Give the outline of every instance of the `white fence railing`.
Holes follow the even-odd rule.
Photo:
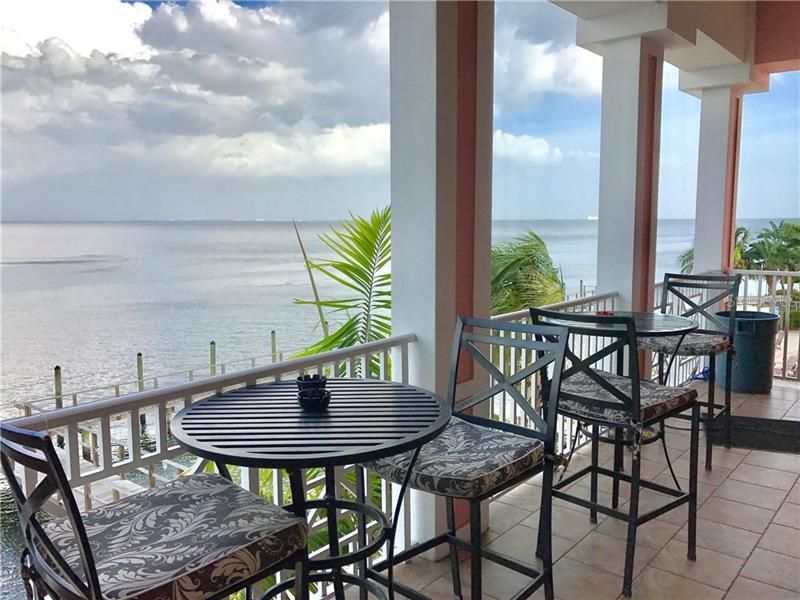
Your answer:
[[[182,408],[211,395],[232,389],[309,373],[338,373],[350,377],[370,377],[369,364],[378,362],[379,379],[408,382],[408,347],[417,337],[408,334],[344,349],[212,377],[192,382],[84,403],[18,418],[11,421],[18,427],[49,432],[58,445],[68,478],[81,508],[89,509],[95,504],[102,504],[156,485],[158,481],[177,477],[192,466],[194,459],[178,446],[170,433],[170,422],[174,414]],[[241,485],[281,506],[289,487],[288,476],[281,470],[249,468],[231,468],[232,475]],[[368,495],[377,507],[388,512],[394,504],[393,492],[395,488],[370,477],[369,482],[381,490]],[[306,493],[312,498],[320,495],[324,487],[324,473],[309,470],[306,474]],[[354,483],[348,472],[353,470],[344,468],[337,471],[338,493],[355,494]],[[29,493],[37,485],[37,473],[19,467],[18,478]],[[397,546],[403,547],[410,543],[410,528],[400,527]],[[325,527],[325,520],[311,515],[312,535]],[[403,518],[405,523],[410,523],[411,497],[404,503]],[[342,544],[356,544],[355,533],[345,532]],[[325,555],[328,546],[320,545],[314,555]],[[49,509],[57,514],[60,508],[53,504]]]
[[[568,312],[599,311],[613,311],[618,293],[606,293],[567,301],[546,306],[548,309]],[[499,348],[492,360],[507,377],[535,360],[528,351],[510,347]],[[492,409],[493,417],[499,420],[529,427],[528,418],[511,397],[504,393],[494,397]],[[556,451],[562,453],[567,453],[578,425],[576,421],[560,415],[557,422],[556,443]],[[570,347],[578,356],[585,356],[600,349],[603,342],[596,337],[575,334],[570,337]],[[530,323],[530,314],[528,310],[524,310],[492,317],[495,320],[505,322]],[[578,440],[578,445],[587,440],[581,435]],[[511,333],[512,338],[523,334]],[[609,368],[608,364],[603,367]]]
[[[366,377],[370,375],[369,364],[378,361],[380,379],[408,382],[408,351],[417,336],[408,334],[354,347],[218,375],[183,383],[27,414],[11,421],[19,427],[49,432],[58,445],[68,478],[81,508],[86,509],[115,500],[179,476],[196,465],[196,459],[185,453],[170,434],[172,416],[183,407],[220,392],[307,373],[343,373],[347,376]],[[232,475],[238,483],[278,504],[283,504],[289,488],[288,476],[278,469],[231,468]],[[604,294],[560,303],[549,307],[568,311],[587,310],[613,310],[616,294]],[[394,503],[395,487],[370,476],[373,493],[369,495],[378,508],[387,511]],[[399,549],[410,544],[413,495],[405,498],[397,542]],[[523,424],[523,416],[510,398],[498,398],[492,408],[498,417]],[[323,473],[310,470],[306,473],[306,490],[311,498],[321,494],[324,487]],[[337,471],[337,482],[343,495],[355,494],[351,467]],[[510,354],[496,357],[505,368],[512,370],[521,367],[526,357],[510,348]],[[576,424],[564,418],[560,424],[560,449],[566,450]],[[28,492],[37,485],[37,473],[19,468],[18,477]],[[529,322],[527,310],[495,317],[499,321]],[[324,528],[326,522],[311,515],[312,534]],[[342,544],[356,544],[355,532],[345,532]],[[328,549],[322,542],[314,553],[323,556]],[[57,514],[60,508],[53,504],[50,509]]]
[[[733,272],[743,275],[738,302],[738,310],[768,311],[780,315],[780,327],[776,347],[774,373],[776,377],[795,380],[800,380],[800,368],[798,364],[800,353],[800,271],[769,271],[737,270]]]

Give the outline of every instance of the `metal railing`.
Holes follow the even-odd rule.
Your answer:
[[[370,377],[369,365],[377,360],[380,366],[377,378],[408,383],[408,347],[417,339],[413,333],[349,348],[208,377],[178,384],[125,394],[28,414],[10,421],[19,427],[48,432],[56,442],[70,483],[80,507],[85,510],[132,494],[201,467],[203,462],[185,453],[170,434],[170,422],[177,411],[209,396],[229,390],[292,377],[305,373],[343,373],[347,376]],[[284,504],[289,490],[288,476],[282,470],[233,467],[231,471],[237,483],[279,505]],[[549,308],[569,311],[586,310],[613,310],[616,294],[604,294],[550,305]],[[394,504],[397,487],[374,476],[370,478],[375,491],[369,495],[375,507],[386,511]],[[411,519],[414,495],[405,497],[397,539],[398,549],[411,544]],[[498,398],[492,408],[498,416],[523,424],[523,415],[510,398]],[[306,490],[310,497],[322,494],[324,486],[323,474],[310,469],[306,474]],[[337,469],[337,483],[345,497],[355,493],[351,467]],[[497,358],[509,373],[523,365],[528,358],[510,348],[510,353]],[[18,467],[17,476],[28,493],[38,484],[38,474]],[[575,425],[571,420],[561,419],[559,448],[566,450]],[[527,310],[493,317],[499,321],[526,322],[530,319]],[[325,520],[311,514],[312,535],[325,528]],[[356,546],[356,533],[344,533],[342,544]],[[325,555],[329,549],[322,543],[314,555]],[[62,510],[56,503],[48,508],[56,515]]]
[[[774,376],[781,378],[800,381],[800,318],[800,271],[776,271],[734,270],[733,272],[742,275],[738,304],[740,310],[768,311],[781,316],[775,355]]]
[[[180,476],[199,464],[177,444],[170,432],[170,421],[177,411],[208,396],[230,390],[308,373],[336,373],[351,377],[371,377],[370,364],[378,364],[378,379],[408,382],[408,349],[417,336],[408,334],[334,351],[206,378],[196,381],[109,398],[16,418],[10,421],[18,427],[48,432],[57,443],[69,482],[82,509],[88,510],[95,504],[105,503],[156,485],[160,481]],[[239,484],[279,505],[284,504],[289,487],[288,477],[281,469],[231,468],[232,475]],[[380,493],[367,494],[379,509],[389,512],[395,501],[393,485],[379,482]],[[403,524],[397,536],[398,547],[410,545],[410,522],[411,500],[409,495],[404,503],[402,516]],[[311,498],[320,495],[324,486],[324,474],[309,470],[306,474],[306,490]],[[355,490],[350,468],[337,469],[338,492],[354,496]],[[27,493],[31,492],[38,482],[38,473],[18,466],[17,474]],[[325,520],[311,514],[311,535],[325,527]],[[356,545],[354,532],[341,538],[343,545]],[[56,515],[61,511],[60,506],[53,504],[47,508]],[[324,555],[329,549],[322,545],[314,555]]]

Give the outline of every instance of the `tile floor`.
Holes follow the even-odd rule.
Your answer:
[[[639,529],[633,588],[633,598],[679,600],[724,598],[730,600],[797,600],[800,593],[800,455],[715,447],[713,472],[703,471],[704,441],[701,436],[698,509],[697,562],[686,560],[687,510],[683,506],[654,520]],[[587,510],[555,501],[553,530],[555,595],[561,600],[614,599],[620,597],[626,532],[625,524],[599,515],[599,524],[590,524]],[[493,502],[490,507],[490,526],[484,542],[496,551],[533,564],[540,493],[536,480],[527,481]],[[734,395],[734,414],[800,420],[800,385],[777,381],[770,396]],[[397,569],[396,577],[433,598],[452,598],[448,560],[433,562],[419,558]],[[509,598],[526,584],[527,578],[490,563],[484,563],[484,598]],[[680,480],[688,486],[688,434],[670,430],[666,440]],[[654,444],[643,449],[643,473],[663,483],[671,482],[660,445]],[[573,460],[573,470],[588,463],[586,448]],[[575,490],[588,494],[588,477],[574,484]],[[469,580],[469,563],[461,562],[462,583]],[[611,448],[601,447],[601,461],[611,461]],[[600,499],[609,499],[610,486],[600,484]],[[654,501],[643,493],[642,504]],[[624,486],[620,493],[624,499],[628,491]],[[535,598],[544,597],[540,589]]]

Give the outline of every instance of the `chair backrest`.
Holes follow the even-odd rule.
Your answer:
[[[94,561],[83,522],[63,468],[50,438],[46,433],[21,429],[5,423],[0,423],[0,461],[15,500],[28,554],[38,580],[45,585],[54,597],[72,600],[101,600],[101,593]],[[45,532],[40,516],[47,500],[56,493],[60,496],[80,554],[82,574],[69,565]],[[14,462],[19,464],[39,474],[39,481],[27,494],[14,474]]]
[[[557,406],[568,331],[565,327],[542,326],[463,317],[458,317],[450,369],[449,396],[454,414],[471,422],[538,439],[544,442],[545,452],[553,453],[555,445]],[[510,397],[530,423],[530,428],[470,414],[471,409],[498,395],[503,393],[505,398]],[[456,402],[459,367],[464,365],[462,358],[468,354],[473,360],[475,365],[490,375],[493,382],[487,388]],[[503,365],[495,364],[501,348],[515,349],[520,358],[521,368],[510,374],[503,373]],[[525,398],[527,392],[540,392],[541,414],[537,411],[537,397]],[[544,381],[549,381],[552,385],[542,386]],[[548,370],[552,373],[549,377],[545,374]],[[530,363],[524,358],[527,353]],[[537,377],[541,378],[537,386]]]
[[[565,353],[566,362],[562,376],[562,383],[582,374],[611,396],[613,400],[597,398],[591,391],[577,392],[575,387],[566,392],[562,387],[561,399],[574,401],[584,405],[592,412],[600,412],[606,408],[621,411],[627,416],[630,422],[637,423],[641,421],[640,402],[640,381],[635,322],[630,316],[611,316],[581,313],[560,312],[536,308],[530,308],[533,325],[544,324],[568,326],[571,339],[579,335],[581,348],[576,350],[574,343],[568,343]],[[607,371],[594,366],[609,359],[616,362],[616,375],[626,375],[624,367],[627,360],[630,391],[621,388],[605,375]],[[587,355],[582,359],[577,352]]]
[[[660,310],[665,314],[672,303],[678,304],[680,316],[691,318],[699,323],[698,333],[724,333],[733,339],[738,294],[742,275],[689,275],[674,273],[666,273],[663,280]],[[731,316],[726,324],[714,313],[725,301]]]

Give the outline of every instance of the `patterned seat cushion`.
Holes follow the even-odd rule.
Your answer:
[[[715,355],[728,350],[731,346],[729,337],[722,334],[700,333],[690,333],[681,341],[680,336],[650,337],[643,337],[638,340],[638,345],[648,350],[673,355],[677,349],[677,354],[681,356],[702,356]]]
[[[544,445],[538,440],[473,424],[456,417],[451,417],[449,423],[439,436],[422,447],[410,479],[410,485],[417,489],[451,497],[471,498],[483,495],[504,482],[540,463],[543,459]],[[403,481],[411,456],[409,452],[370,463],[364,466],[399,484]]]
[[[640,384],[640,406],[642,423],[648,423],[673,410],[690,407],[697,396],[697,391],[691,388],[661,386],[655,383],[642,380]],[[583,418],[599,420],[611,423],[627,424],[630,420],[623,408],[594,408],[576,400],[559,399],[559,411],[579,419]],[[582,371],[562,381],[561,392],[612,402],[619,402],[617,398],[600,386]],[[603,371],[595,371],[628,397],[631,393],[631,379]]]
[[[84,514],[83,519],[95,561],[103,597],[109,600],[201,600],[249,578],[287,559],[307,543],[307,525],[305,521],[217,475],[199,474],[178,479]],[[81,574],[79,553],[71,527],[65,518],[46,523],[45,530],[70,566]]]

